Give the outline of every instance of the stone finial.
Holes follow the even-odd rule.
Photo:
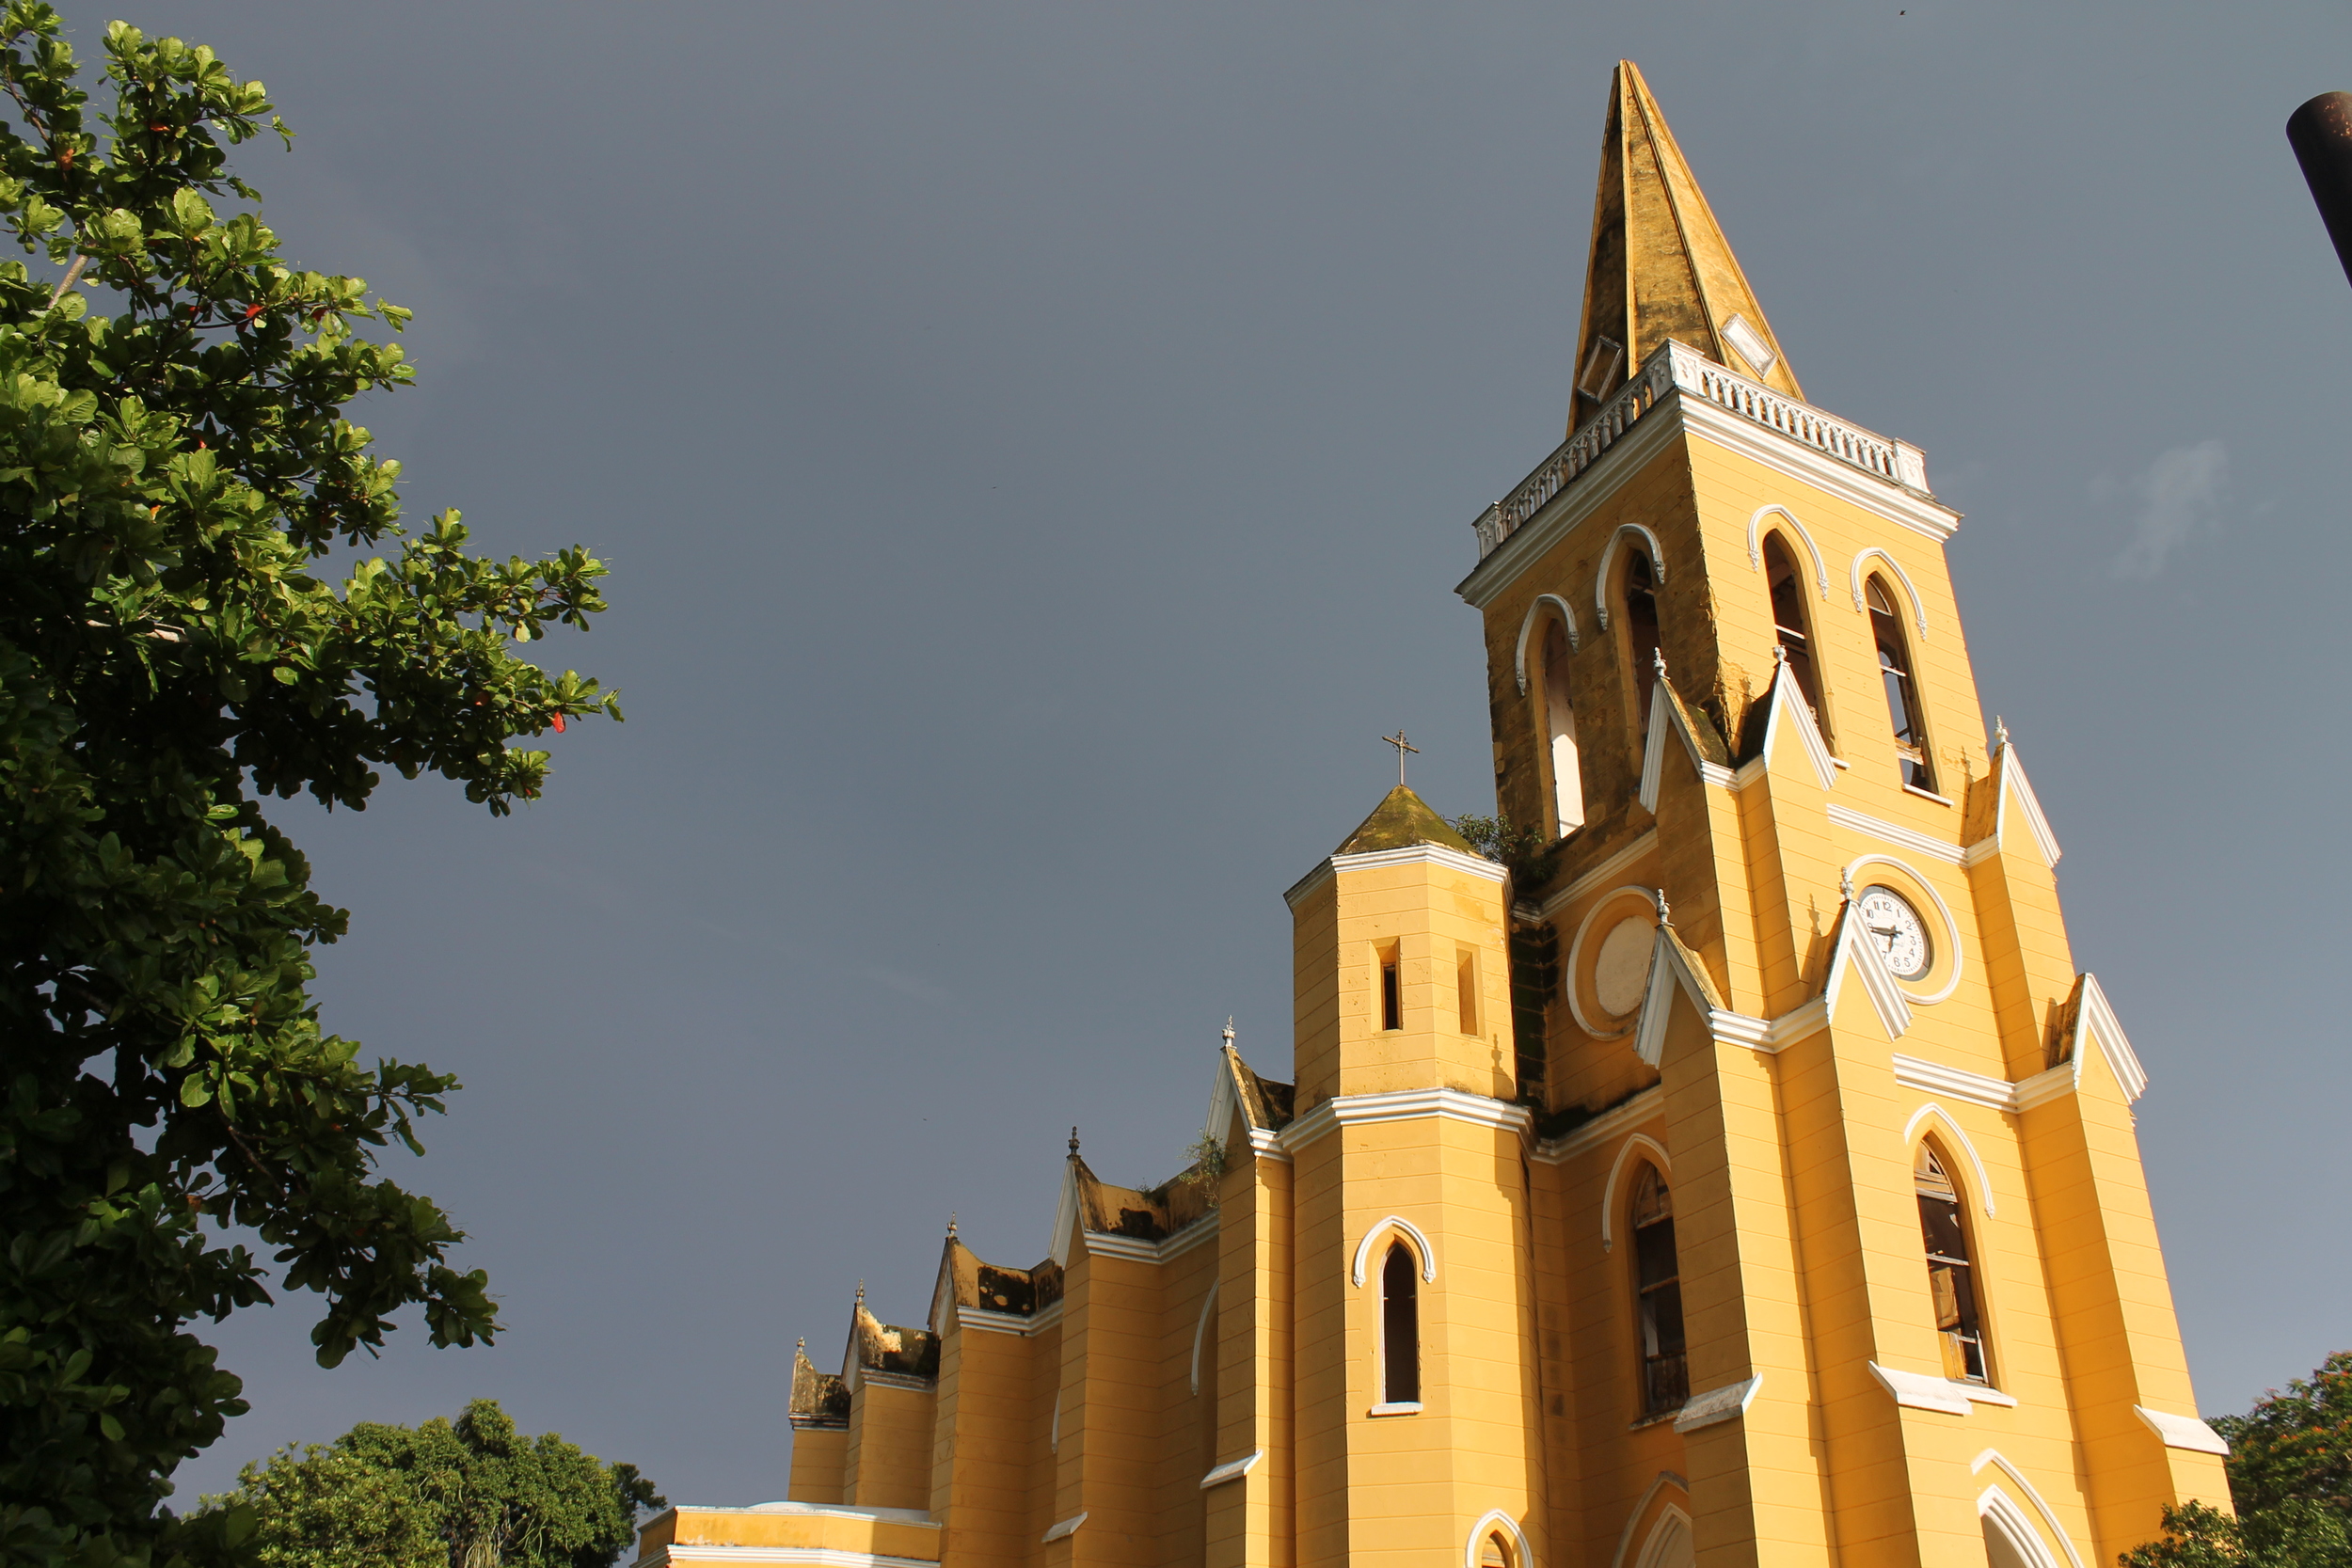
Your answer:
[[[1840,890],[1842,897],[1849,902],[1853,900],[1855,893],[1851,871],[1841,872]]]
[[[1659,925],[1669,927],[1672,923],[1670,907],[1666,896],[1661,888],[1654,894]]]
[[[1073,1159],[1077,1157],[1080,1148],[1080,1142],[1077,1126],[1073,1125],[1071,1131],[1068,1146],[1070,1157]]]
[[[956,1212],[951,1211],[946,1234],[949,1239],[955,1239],[958,1235],[958,1223]]]
[[[1773,650],[1774,661],[1776,665],[1786,664],[1789,657],[1789,651],[1785,643],[1775,642]]]
[[[1656,674],[1661,677],[1667,676],[1667,666],[1662,655],[1662,648],[1653,647],[1653,664]]]
[[[804,1355],[805,1346],[805,1340],[804,1337],[796,1338],[796,1355]]]
[[[2006,750],[2010,742],[2010,738],[2004,720],[1996,714],[1994,732],[1994,746],[1996,750]]]
[[[862,1309],[866,1300],[866,1282],[861,1278],[857,1285],[854,1301],[854,1306]]]

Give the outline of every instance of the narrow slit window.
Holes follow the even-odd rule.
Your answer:
[[[1418,1342],[1418,1261],[1412,1250],[1400,1240],[1390,1246],[1381,1274],[1382,1349],[1382,1402],[1389,1404],[1416,1404],[1421,1397]]]
[[[1394,1031],[1403,1029],[1400,966],[1398,950],[1393,946],[1380,950],[1378,958],[1381,991],[1382,1031]]]
[[[1642,1350],[1642,1370],[1645,1413],[1658,1414],[1679,1408],[1688,1399],[1687,1358],[1671,1190],[1655,1166],[1645,1164],[1636,1188],[1631,1213]]]
[[[1637,714],[1636,730],[1645,740],[1652,695],[1661,644],[1654,567],[1647,554],[1637,547],[1629,549],[1622,594],[1623,617]]]
[[[1776,531],[1764,537],[1763,554],[1777,641],[1787,652],[1787,662],[1799,690],[1826,740],[1829,734],[1804,592],[1804,580],[1788,546]]]
[[[1867,581],[1867,599],[1904,784],[1932,793],[1934,784],[1922,702],[1899,616],[1884,579],[1875,575]]]
[[[1457,997],[1459,1030],[1462,1034],[1475,1036],[1479,1031],[1477,1004],[1478,981],[1475,949],[1466,947],[1460,949],[1457,966]]]
[[[1580,756],[1568,669],[1571,651],[1562,623],[1551,618],[1543,640],[1541,667],[1543,716],[1548,736],[1557,836],[1565,836],[1584,823]]]
[[[1931,1147],[1922,1143],[1915,1158],[1915,1179],[1934,1316],[1947,1379],[1984,1384],[1988,1376],[1974,1273],[1959,1193]]]

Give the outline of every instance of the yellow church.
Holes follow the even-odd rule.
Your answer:
[[[644,1528],[638,1564],[855,1568],[1725,1568],[1752,1564],[2096,1568],[2158,1533],[2162,1507],[2194,1497],[2228,1507],[2219,1440],[2198,1418],[2133,1129],[2145,1075],[2098,981],[2074,968],[2055,884],[2059,845],[2006,734],[1987,736],[1943,547],[1961,518],[1933,496],[1921,451],[1812,406],[1638,71],[1620,63],[1610,96],[1566,441],[1474,522],[1477,562],[1456,592],[1483,615],[1499,804],[1519,840],[1487,859],[1402,785],[1284,893],[1294,919],[1295,1027],[1287,1071],[1223,1048],[1198,1164],[1148,1189],[1101,1180],[1072,1140],[1046,1259],[984,1261],[949,1231],[919,1327],[882,1322],[858,1292],[837,1370],[796,1357],[788,1501],[670,1510]]]

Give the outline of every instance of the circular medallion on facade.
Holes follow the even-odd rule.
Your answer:
[[[1609,930],[1597,954],[1593,976],[1594,997],[1607,1013],[1621,1017],[1638,1010],[1646,988],[1650,959],[1655,939],[1653,923],[1636,914],[1621,921]]]

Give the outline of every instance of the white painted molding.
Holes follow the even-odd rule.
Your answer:
[[[2042,1515],[2052,1535],[2058,1539],[2074,1568],[2083,1568],[2082,1559],[2076,1554],[2074,1544],[2047,1502],[2018,1467],[1994,1449],[1986,1448],[1971,1463],[1971,1475],[1979,1473],[1987,1464],[1994,1465],[2023,1492]]]
[[[1662,677],[1652,686],[1649,721],[1638,796],[1643,808],[1655,816],[1661,784],[1666,729],[1671,727],[1681,742],[1703,783],[1731,789],[1736,777],[1730,769],[1707,759],[1667,692],[1667,681]]]
[[[1841,914],[1837,942],[1832,953],[1829,974],[1822,997],[1825,1017],[1835,1012],[1845,974],[1851,972],[1859,975],[1867,996],[1890,1039],[1899,1039],[1911,1024],[1912,1013],[1904,992],[1885,964],[1875,942],[1870,940],[1850,903]]]
[[[1692,1560],[1693,1554],[1692,1543],[1692,1529],[1688,1513],[1669,1503],[1650,1529],[1634,1568],[1677,1568],[1677,1563]]]
[[[1959,986],[1964,964],[1964,953],[1959,926],[1950,909],[1931,880],[1906,863],[1889,854],[1868,853],[1852,859],[1843,869],[1841,879],[1862,886],[1858,874],[1867,866],[1877,863],[1891,866],[1903,873],[1929,897],[1943,926],[1942,938],[1950,956],[1950,968],[1943,987],[1932,993],[1922,993],[1904,988],[1902,993],[1912,1003],[1933,1006],[1949,998]],[[1863,942],[1878,958],[1875,942]],[[1892,971],[1885,971],[1882,960],[1881,969],[1892,980]]]
[[[1041,1544],[1051,1544],[1072,1535],[1086,1522],[1089,1515],[1086,1511],[1051,1526],[1041,1538]]]
[[[2061,1568],[2020,1507],[1996,1485],[1988,1485],[1976,1500],[1979,1516],[2003,1537],[2016,1560],[2029,1568]]]
[[[2087,972],[2083,978],[2083,996],[2075,1025],[2076,1042],[2074,1055],[2080,1056],[2080,1036],[2087,1028],[2100,1047],[2101,1053],[2127,1101],[2136,1102],[2148,1086],[2148,1076],[2096,978]]]
[[[1529,690],[1527,654],[1530,640],[1546,606],[1551,607],[1559,614],[1572,654],[1580,647],[1581,640],[1573,610],[1566,601],[1556,594],[1538,594],[1530,604],[1518,634],[1515,655],[1515,667],[1518,694],[1526,696]]]
[[[1205,1491],[1229,1481],[1242,1478],[1251,1471],[1263,1458],[1263,1449],[1254,1449],[1244,1458],[1216,1465],[1204,1475],[1200,1482],[1200,1490]]]
[[[1866,562],[1874,558],[1883,562],[1898,579],[1909,601],[1919,638],[1923,642],[1928,640],[1929,631],[1922,600],[1900,563],[1883,547],[1871,545],[1857,552],[1851,566],[1851,590],[1854,608],[1858,613],[1867,610],[1864,567]]]
[[[1803,425],[1837,428],[1865,439],[1884,441],[1893,452],[1894,477],[1843,459],[1793,433],[1714,401],[1704,388],[1688,395],[1678,387],[1661,389],[1653,407],[1633,421],[1499,544],[1488,550],[1455,592],[1482,610],[1569,532],[1605,508],[1609,499],[1679,436],[1708,442],[1940,544],[1952,534],[1962,515],[1927,494],[1923,455],[1910,444],[1873,436],[1759,386],[1748,385],[1767,402],[1801,411]],[[1702,356],[1678,344],[1659,352],[1678,355],[1668,378],[1697,380]],[[1746,379],[1710,366],[1707,370],[1730,395]],[[1475,526],[1484,526],[1498,509],[1487,507]]]
[[[1367,1230],[1355,1251],[1351,1274],[1352,1285],[1358,1288],[1363,1287],[1367,1279],[1367,1268],[1373,1244],[1385,1234],[1394,1230],[1408,1238],[1421,1261],[1423,1282],[1434,1282],[1437,1269],[1434,1248],[1425,1234],[1410,1222],[1397,1215],[1390,1215],[1377,1222]]]
[[[1629,867],[1657,848],[1657,832],[1654,827],[1644,832],[1621,849],[1576,878],[1562,890],[1547,898],[1540,908],[1541,918],[1549,920],[1596,888],[1614,880]]]
[[[1965,852],[1959,847],[1911,829],[1877,818],[1837,803],[1831,803],[1825,808],[1831,823],[1956,867],[1965,864]]]
[[[1025,1338],[1035,1331],[1035,1325],[1031,1318],[1010,1312],[1001,1312],[963,1306],[957,1306],[954,1322],[959,1328],[1008,1334]]]
[[[2228,1443],[2203,1420],[2192,1416],[2183,1416],[2151,1410],[2136,1404],[2133,1408],[2138,1418],[2155,1433],[2166,1447],[2226,1457],[2231,1450]]]
[[[1526,1133],[1533,1126],[1533,1112],[1526,1106],[1450,1088],[1406,1090],[1333,1098],[1310,1110],[1279,1134],[1279,1142],[1284,1152],[1294,1153],[1338,1127],[1358,1123],[1420,1119],[1432,1117]]]
[[[1623,1568],[1633,1532],[1661,1491],[1669,1487],[1678,1490],[1687,1497],[1689,1494],[1689,1483],[1685,1478],[1674,1472],[1661,1470],[1650,1483],[1627,1517],[1612,1562],[1612,1568]]]
[[[1674,936],[1670,926],[1661,921],[1657,927],[1647,990],[1635,1039],[1636,1056],[1653,1069],[1660,1064],[1675,995],[1677,987],[1703,1021],[1710,1019],[1717,1009],[1708,983],[1690,967],[1690,959]]]
[[[869,1368],[861,1368],[859,1382],[863,1384],[914,1392],[930,1392],[936,1388],[936,1378],[884,1370]]]
[[[2026,827],[2046,864],[2055,869],[2062,853],[2052,828],[2027,779],[2013,742],[2002,744],[2003,792],[1996,805],[1995,838],[2000,837],[2012,792]]]
[[[1622,1038],[1637,1026],[1641,1006],[1638,1003],[1634,1014],[1613,1029],[1598,1026],[1585,1016],[1577,990],[1583,947],[1598,916],[1617,903],[1621,895],[1637,896],[1646,904],[1649,916],[1655,922],[1656,890],[1638,884],[1624,884],[1592,905],[1578,925],[1564,974],[1563,989],[1573,1021],[1587,1034],[1601,1040]]]
[[[1595,582],[1595,601],[1598,626],[1605,631],[1610,626],[1608,600],[1613,560],[1622,540],[1628,533],[1637,534],[1644,540],[1657,584],[1662,586],[1667,579],[1668,566],[1657,534],[1641,523],[1628,522],[1619,525],[1603,547]],[[1634,650],[1634,657],[1641,657],[1644,650]]]
[[[1939,1095],[1995,1111],[2016,1110],[2016,1086],[2006,1080],[1897,1053],[1891,1057],[1896,1082],[1903,1087]]]
[[[1763,1379],[1760,1372],[1744,1380],[1691,1397],[1673,1422],[1676,1432],[1685,1433],[1743,1416],[1759,1392]]]
[[[1417,844],[1394,849],[1328,857],[1291,887],[1283,895],[1287,906],[1294,908],[1338,874],[1417,863],[1433,863],[1499,884],[1508,877],[1505,868],[1496,863],[1438,844]]]
[[[812,1546],[733,1546],[673,1544],[656,1549],[652,1555],[636,1559],[629,1568],[663,1568],[667,1565],[699,1562],[761,1562],[804,1568],[940,1568],[936,1560]]]
[[[1153,1264],[1166,1263],[1217,1235],[1220,1209],[1211,1208],[1200,1217],[1165,1238],[1154,1241],[1089,1228],[1082,1231],[1083,1243],[1089,1254]]]
[[[1627,1138],[1612,1166],[1604,1190],[1600,1232],[1604,1252],[1613,1251],[1613,1225],[1617,1187],[1627,1164],[1637,1148],[1648,1149],[1664,1175],[1672,1177],[1671,1159],[1663,1146],[1645,1133],[1635,1132]]]
[[[1200,1395],[1201,1383],[1200,1372],[1203,1350],[1209,1326],[1214,1320],[1214,1311],[1221,1285],[1219,1280],[1213,1280],[1207,1292],[1198,1320],[1192,1349],[1190,1367],[1190,1392],[1196,1396]]]
[[[838,1517],[937,1529],[943,1527],[929,1512],[923,1510],[813,1503],[778,1500],[742,1507],[685,1505],[669,1511],[690,1513],[810,1515]]]
[[[1557,1164],[1586,1152],[1629,1126],[1651,1118],[1662,1112],[1664,1092],[1662,1085],[1653,1085],[1556,1139],[1538,1145],[1530,1157],[1538,1164]]]
[[[2079,1079],[2079,1061],[2072,1060],[2012,1084],[2013,1111],[2024,1112],[2076,1091]]]
[[[1906,1151],[1910,1148],[1922,1124],[1931,1119],[1939,1122],[1959,1144],[1974,1168],[1981,1210],[1987,1218],[1994,1217],[1995,1206],[1991,1183],[1985,1165],[1965,1131],[1951,1116],[1935,1103],[1930,1101],[1918,1108],[1908,1120],[1903,1131],[1902,1141]]]
[[[1970,1400],[1959,1386],[1947,1379],[1888,1369],[1873,1361],[1867,1363],[1869,1371],[1895,1399],[1899,1405],[1964,1417],[1970,1413]]]
[[[1722,1009],[1711,1010],[1708,1021],[1713,1037],[1722,1042],[1742,1046],[1767,1054],[1775,1053],[1790,1043],[1809,1037],[1827,1024],[1827,996],[1819,995],[1776,1019],[1768,1020]]]
[[[1501,1526],[1512,1539],[1516,1568],[1537,1568],[1526,1536],[1518,1521],[1502,1509],[1492,1509],[1481,1516],[1470,1528],[1465,1544],[1464,1568],[1481,1568],[1481,1543],[1495,1526]]]
[[[1072,1243],[1078,1218],[1078,1197],[1074,1162],[1065,1162],[1057,1206],[1049,1252],[1050,1259],[1058,1266],[1066,1269],[1070,1264]]]
[[[1406,1402],[1381,1402],[1367,1408],[1366,1415],[1371,1418],[1389,1418],[1419,1415],[1424,1410],[1423,1404],[1418,1401]]]
[[[1734,775],[1731,786],[1743,789],[1757,775],[1748,772],[1751,768],[1761,773],[1768,767],[1784,726],[1795,735],[1821,789],[1834,789],[1836,780],[1836,762],[1809,707],[1795,689],[1785,660],[1779,661],[1768,698],[1770,704],[1763,743],[1758,756]],[[1832,806],[1833,816],[1841,808]]]
[[[1769,504],[1757,509],[1752,515],[1747,528],[1747,547],[1752,569],[1761,571],[1760,529],[1765,517],[1776,515],[1785,521],[1802,542],[1812,562],[1820,598],[1829,599],[1830,583],[1823,556],[1812,537],[1793,513],[1781,504]]]

